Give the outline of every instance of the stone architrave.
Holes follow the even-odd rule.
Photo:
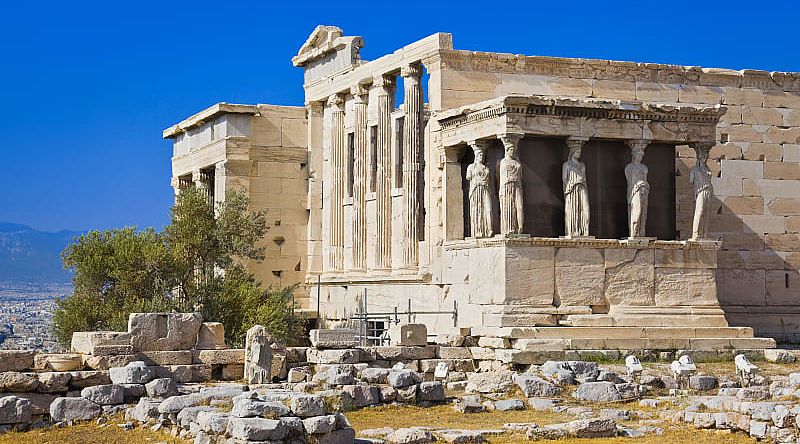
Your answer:
[[[646,140],[629,140],[625,142],[630,147],[632,160],[624,169],[627,181],[627,196],[629,223],[629,237],[633,238],[644,237],[645,233],[648,208],[650,186],[648,180],[648,167],[641,162],[644,155],[645,148],[649,145],[650,141]]]
[[[589,236],[589,203],[586,172],[585,164],[580,161],[581,150],[586,141],[580,139],[570,138],[566,140],[569,150],[569,158],[562,166],[562,176],[565,205],[565,229],[567,237],[584,237]]]
[[[248,384],[265,384],[271,382],[272,372],[272,352],[271,343],[275,341],[272,336],[264,326],[259,325],[255,325],[247,331],[246,336],[244,372]]]
[[[501,233],[505,235],[512,234],[521,234],[524,222],[523,189],[522,177],[523,173],[522,165],[519,160],[517,151],[518,143],[524,135],[508,133],[500,137],[505,149],[505,156],[500,162],[499,170],[500,180],[499,190]]]
[[[491,176],[489,168],[485,165],[485,158],[488,145],[488,141],[484,140],[476,140],[469,143],[472,148],[475,156],[474,163],[468,166],[466,172],[466,178],[469,184],[469,209],[471,232],[472,236],[476,238],[484,238],[493,236],[492,219],[492,191]]]
[[[708,215],[710,210],[711,198],[713,191],[711,178],[712,174],[707,165],[708,155],[713,144],[709,143],[697,143],[693,145],[696,152],[697,164],[690,170],[689,177],[689,182],[693,185],[694,201],[695,205],[694,208],[692,240],[701,240],[707,238],[707,234]]]

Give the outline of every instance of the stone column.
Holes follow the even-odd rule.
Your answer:
[[[391,268],[392,227],[391,182],[392,165],[391,126],[391,113],[393,109],[394,87],[394,77],[381,75],[373,78],[373,87],[377,89],[377,110],[378,114],[377,145],[376,198],[376,223],[377,227],[376,250],[376,268],[386,269]]]
[[[523,183],[523,168],[518,156],[518,143],[525,135],[520,133],[506,133],[499,136],[504,146],[505,153],[504,157],[500,162],[499,170],[500,182],[498,188],[500,207],[501,234],[505,235],[522,233],[524,222]]]
[[[339,94],[330,95],[327,103],[331,114],[330,134],[331,148],[331,182],[330,186],[331,194],[329,216],[329,263],[332,270],[342,270],[344,263],[344,220],[343,201],[345,194],[345,182],[344,173],[346,166],[346,147],[344,123],[344,100]]]
[[[353,257],[353,268],[357,270],[365,270],[367,257],[366,251],[367,239],[366,201],[367,179],[368,150],[367,137],[368,126],[367,117],[367,110],[368,90],[362,85],[358,85],[351,88],[351,93],[354,98],[354,156],[353,173],[354,177],[353,188],[353,229],[352,233]]]
[[[222,202],[225,200],[226,190],[226,161],[222,161],[215,164],[214,179],[214,185],[215,189],[213,190],[214,200],[216,202]]]
[[[420,233],[421,197],[419,186],[423,139],[423,123],[424,101],[421,83],[422,69],[420,65],[413,64],[402,68],[401,74],[404,79],[404,104],[405,110],[403,144],[403,163],[404,221],[404,244],[403,259],[405,267],[416,267],[418,263]]]
[[[565,232],[567,237],[589,237],[589,223],[590,213],[586,172],[585,165],[580,161],[581,151],[587,140],[576,138],[568,138],[566,142],[569,149],[569,158],[562,166],[562,176],[565,205]]]
[[[693,188],[694,204],[694,211],[692,236],[689,240],[698,241],[708,239],[708,224],[712,194],[713,196],[712,174],[707,165],[710,150],[716,144],[713,142],[698,142],[690,145],[695,149],[697,162],[695,166],[691,168],[689,175],[689,181]]]
[[[624,170],[627,182],[627,197],[629,229],[629,237],[632,238],[644,237],[646,232],[646,224],[647,218],[650,186],[648,180],[648,167],[642,163],[645,149],[651,142],[648,140],[626,140],[627,145],[631,151],[631,162],[626,166]]]
[[[308,124],[307,129],[308,153],[309,160],[308,171],[308,184],[309,196],[308,200],[309,218],[307,229],[308,248],[307,253],[307,272],[312,273],[320,273],[324,268],[323,242],[325,237],[323,233],[323,191],[324,179],[323,175],[324,167],[324,102],[318,101],[306,104]]]

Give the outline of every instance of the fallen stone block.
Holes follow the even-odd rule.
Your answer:
[[[388,374],[387,379],[389,385],[395,388],[402,388],[417,384],[422,381],[421,380],[420,376],[415,372],[408,370],[393,370]]]
[[[124,400],[124,390],[121,385],[113,384],[108,384],[84,388],[81,392],[81,396],[101,406],[106,405],[113,405],[122,404]]]
[[[392,361],[404,361],[426,359],[432,359],[436,357],[437,346],[377,346],[371,348],[375,352],[376,359]]]
[[[467,384],[465,388],[466,392],[487,393],[503,393],[512,390],[515,384],[513,379],[516,374],[510,371],[493,371],[495,372],[467,373]]]
[[[303,424],[307,434],[313,435],[326,434],[332,432],[335,428],[337,421],[336,415],[323,415],[303,419]]]
[[[235,399],[232,409],[230,413],[231,417],[244,418],[254,417],[277,418],[290,415],[290,409],[280,402],[270,401],[264,401],[257,399],[244,399]]]
[[[175,381],[171,378],[157,378],[144,385],[148,398],[167,398],[173,396],[178,395],[178,390]]]
[[[216,379],[227,381],[236,381],[240,380],[244,378],[244,364],[225,364],[220,366],[212,366],[212,376]],[[219,371],[215,370],[219,367]]]
[[[146,391],[144,385],[138,384],[119,384],[123,388],[124,394],[124,403],[129,404],[136,403],[142,397],[146,395]]]
[[[119,354],[131,354],[131,337],[129,333],[124,332],[94,331],[92,332],[74,332],[71,341],[71,352],[76,353],[81,353],[96,356]]]
[[[419,427],[413,427],[411,428],[403,428],[397,429],[385,436],[385,441],[394,444],[425,444],[434,442],[435,438],[430,431]]]
[[[306,366],[301,367],[296,367],[289,369],[287,375],[287,379],[289,383],[296,383],[303,382],[309,379],[311,372],[310,368]]]
[[[185,365],[191,365],[193,362],[193,352],[189,350],[180,350],[176,351],[141,351],[137,353],[141,361],[145,362],[148,366],[162,366]]]
[[[523,410],[525,409],[525,405],[523,401],[518,399],[508,399],[506,400],[500,400],[494,402],[494,410],[499,411],[510,411]]]
[[[81,420],[90,420],[99,416],[103,411],[99,405],[87,399],[80,397],[59,397],[52,402],[49,409],[50,415],[54,422],[59,422]]]
[[[412,385],[406,387],[400,388],[396,388],[397,392],[396,401],[401,403],[410,404],[414,404],[417,402],[418,398],[419,385]]]
[[[128,364],[124,367],[113,367],[109,369],[108,373],[112,383],[117,384],[132,383],[141,384],[145,384],[155,378],[155,372],[152,367],[148,367],[146,363],[142,361],[136,361]]]
[[[349,365],[332,365],[323,367],[319,366],[317,372],[312,379],[314,381],[324,382],[331,385],[354,385],[357,372],[356,366]]]
[[[441,402],[445,401],[445,393],[444,386],[441,381],[432,381],[428,382],[423,382],[418,385],[417,399],[422,402]]]
[[[580,438],[590,438],[613,437],[617,435],[617,427],[615,421],[608,419],[582,419],[566,423],[549,425],[542,427],[530,427],[525,435],[530,439],[560,439],[569,437]]]
[[[583,401],[594,402],[603,402],[603,403],[619,401],[623,399],[615,384],[610,382],[588,382],[579,385],[574,395],[576,399]]]
[[[380,395],[380,391],[377,386],[369,385],[349,385],[344,387],[341,389],[353,399],[353,403],[356,407],[361,408],[368,406],[379,404],[381,400]]]
[[[390,338],[390,344],[396,346],[425,346],[427,343],[427,327],[423,324],[393,324],[389,329],[388,333]]]
[[[514,377],[514,381],[517,385],[528,398],[537,397],[554,397],[561,393],[561,389],[559,387],[544,379],[534,375],[521,374]]]
[[[207,401],[218,400],[229,400],[244,393],[247,390],[247,386],[242,384],[221,384],[221,385],[202,387],[199,392],[202,398]]]
[[[131,313],[128,322],[128,331],[130,335],[130,343],[135,351],[169,351],[194,349],[197,342],[197,337],[203,317],[198,313]]]
[[[219,349],[217,350],[199,350],[194,352],[194,358],[193,363],[200,364],[222,365],[225,364],[244,364],[245,354],[245,349]]]
[[[172,378],[177,383],[204,382],[212,379],[212,366],[205,364],[193,364],[191,365],[161,366],[157,367],[151,367],[154,371],[154,377],[161,378]]]
[[[291,398],[290,407],[292,414],[302,418],[325,415],[325,407],[323,398],[315,395],[296,395]]]
[[[0,399],[0,424],[11,424],[26,423],[31,420],[32,412],[32,407],[30,401],[27,399],[14,396],[6,396],[1,398]]]
[[[108,370],[113,367],[123,367],[133,362],[142,360],[139,354],[116,354],[114,355],[95,356],[89,355],[83,355],[83,365],[87,368],[97,370]]]
[[[207,350],[226,349],[224,324],[217,322],[202,322],[198,331],[196,349],[199,350]]]
[[[339,329],[313,329],[309,331],[309,337],[312,347],[319,349],[342,349],[355,348],[358,344],[355,330],[351,329],[341,328]]]
[[[0,350],[0,372],[18,372],[30,370],[34,367],[34,360],[35,352],[28,350]]]
[[[220,435],[224,434],[227,428],[229,416],[228,413],[209,411],[200,411],[197,415],[197,422],[200,430],[213,434]]]
[[[40,383],[35,373],[7,372],[2,372],[0,375],[0,391],[27,392],[32,392],[38,390]]]
[[[72,377],[70,373],[62,372],[43,372],[36,375],[40,383],[37,389],[37,391],[44,393],[63,393],[69,391],[69,383]]]
[[[307,363],[307,353],[308,347],[287,347],[285,350],[286,354],[286,358],[287,364],[298,363]]]
[[[460,399],[454,404],[454,410],[461,413],[479,413],[484,411],[485,409],[484,405],[480,401],[480,396],[465,396]]]
[[[326,350],[309,349],[307,353],[308,362],[318,364],[355,364],[360,362],[360,351],[357,349],[324,349]]]
[[[363,381],[368,383],[379,384],[388,384],[388,376],[391,371],[390,369],[380,368],[375,368],[372,367],[364,369],[360,372],[359,378]]]
[[[35,393],[22,393],[4,392],[0,393],[0,397],[12,396],[28,400],[31,404],[32,416],[48,414],[51,403],[60,396],[55,394]]]
[[[717,380],[714,376],[708,375],[694,375],[689,378],[689,387],[694,390],[701,391],[708,391],[717,388],[718,384]]]
[[[207,406],[194,406],[192,407],[188,407],[182,410],[177,414],[176,418],[178,426],[185,430],[190,430],[192,423],[197,423],[197,419],[200,412],[218,412],[217,407]]]
[[[276,441],[284,439],[288,433],[288,429],[283,421],[278,420],[259,418],[248,418],[230,417],[228,424],[228,432],[231,437],[251,441]]]

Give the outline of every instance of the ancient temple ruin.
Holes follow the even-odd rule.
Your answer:
[[[800,314],[796,307],[800,278],[797,268],[800,244],[800,74],[517,55],[454,50],[451,34],[437,33],[370,62],[361,59],[362,37],[345,36],[340,28],[319,25],[291,61],[304,71],[305,107],[217,104],[165,130],[164,137],[174,139],[173,187],[204,186],[212,199],[221,200],[230,188],[246,189],[255,208],[266,210],[270,225],[265,262],[250,266],[266,284],[305,283],[301,303],[327,321],[348,321],[368,298],[368,311],[387,312],[412,306],[414,311],[443,313],[414,315],[433,334],[466,327],[489,335],[554,339],[541,347],[564,347],[558,338],[584,339],[583,349],[619,347],[628,339],[653,348],[679,348],[687,338],[707,338],[706,347],[762,348],[775,345],[771,339],[754,338],[752,333],[785,341],[800,341]]]

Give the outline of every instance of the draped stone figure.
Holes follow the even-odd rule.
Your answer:
[[[471,229],[472,236],[478,238],[490,237],[493,235],[492,224],[492,198],[491,181],[489,168],[485,165],[486,145],[482,140],[471,143],[474,153],[475,161],[467,167],[466,178],[469,183],[469,209]]]
[[[632,161],[624,169],[627,180],[627,196],[629,223],[629,237],[633,238],[645,236],[645,232],[648,208],[648,202],[650,187],[648,180],[648,170],[647,166],[641,163],[648,141],[628,141],[628,144],[631,148]]]
[[[562,176],[565,205],[565,232],[568,237],[581,237],[589,235],[589,204],[585,165],[580,161],[581,149],[585,141],[574,139],[568,139],[569,157],[562,167]]]
[[[522,166],[517,154],[517,145],[522,135],[512,134],[500,136],[505,148],[505,156],[500,162],[499,169],[500,181],[499,189],[501,234],[520,234],[523,228],[524,216],[522,179]]]
[[[691,240],[699,240],[707,238],[707,228],[708,216],[710,209],[711,197],[713,190],[711,180],[712,174],[707,165],[710,144],[697,144],[695,146],[697,161],[695,166],[690,170],[689,177],[689,182],[693,185],[695,208],[694,206],[693,229]]]

